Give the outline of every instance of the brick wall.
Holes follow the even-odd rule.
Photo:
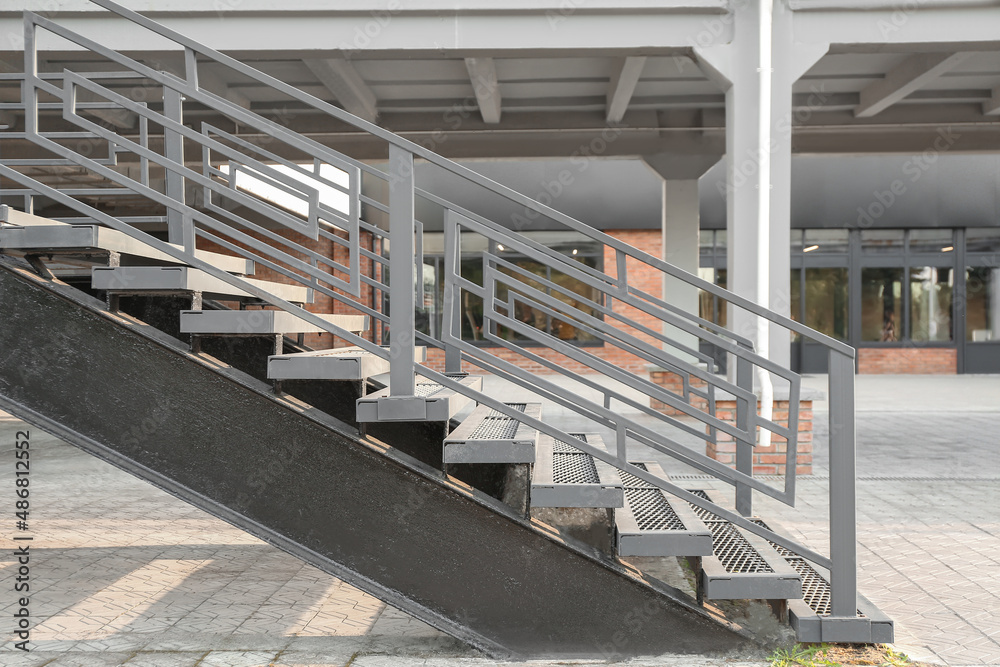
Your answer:
[[[953,348],[930,348],[900,347],[885,348],[863,347],[858,349],[859,373],[867,374],[957,374],[957,350]]]
[[[796,474],[812,475],[813,429],[813,413],[811,400],[804,400],[799,402],[796,468]],[[753,456],[753,471],[754,475],[783,474],[788,441],[773,433],[768,447],[755,446]],[[706,454],[716,460],[734,467],[737,443],[731,435],[717,431],[717,443],[708,442],[706,446]],[[735,425],[736,400],[721,400],[716,402],[716,417]],[[772,421],[782,426],[787,426],[789,407],[788,401],[774,401]]]

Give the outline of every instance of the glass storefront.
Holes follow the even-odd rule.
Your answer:
[[[957,349],[960,372],[1000,372],[1000,228],[934,229],[877,229],[867,230],[819,229],[791,230],[791,269],[788,298],[792,318],[834,338],[858,347],[945,347]],[[725,247],[716,241],[721,232],[704,231],[701,252],[702,277],[722,284],[726,275]],[[793,365],[805,372],[824,372],[826,361],[818,347],[793,335]],[[719,322],[719,311],[711,296],[701,302],[701,316]]]

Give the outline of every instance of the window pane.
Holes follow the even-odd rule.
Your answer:
[[[896,253],[901,252],[903,248],[904,235],[903,230],[865,230],[861,232],[861,239],[862,251],[867,254],[873,254]]]
[[[797,253],[802,251],[803,246],[802,242],[803,234],[802,230],[792,229],[790,232],[790,245],[792,253]]]
[[[416,304],[415,325],[417,330],[428,334],[432,333],[432,326],[436,326],[439,315],[437,311],[438,295],[441,289],[438,283],[438,275],[435,265],[424,263],[422,267],[422,285],[420,301]]]
[[[714,295],[704,290],[699,290],[699,317],[710,322],[715,322],[714,299]],[[706,267],[703,267],[698,269],[698,277],[706,281],[714,283],[715,279],[715,269]]]
[[[727,300],[717,297],[716,298],[718,317],[717,323],[723,327],[727,327]],[[716,269],[716,279],[715,284],[724,289],[727,289],[727,269]]]
[[[954,250],[952,230],[948,229],[943,230],[939,229],[921,230],[914,230],[910,231],[909,251],[917,253],[948,253]]]
[[[968,228],[966,231],[966,241],[968,253],[969,252],[1000,253],[1000,229],[992,228]]]
[[[511,284],[498,281],[496,291],[498,299],[507,303],[509,296],[509,292],[524,294],[530,298],[532,294],[531,290],[547,293],[548,291],[542,283],[531,278],[532,275],[546,278],[546,266],[525,258],[517,259],[508,256],[507,260],[524,271],[520,272],[511,268],[501,267],[500,272],[513,277]],[[546,313],[530,306],[515,298],[515,312],[510,314],[501,308],[501,312],[524,324],[542,331],[547,331],[548,325],[548,317]],[[497,335],[506,340],[529,340],[528,336],[515,331],[508,327],[497,327]]]
[[[483,305],[482,298],[462,289],[461,294],[462,303],[461,309],[462,340],[483,340]],[[461,264],[461,276],[466,279],[478,285],[482,285],[483,272],[482,259],[462,259]]]
[[[967,313],[966,330],[967,340],[973,342],[982,342],[1000,339],[1000,269],[992,267],[974,267],[966,269]]]
[[[801,269],[792,269],[790,273],[790,318],[797,322],[801,322]],[[792,343],[798,342],[802,336],[798,332],[792,331],[790,333]]]
[[[699,230],[699,246],[702,252],[712,253],[714,245],[714,232],[711,230]]]
[[[862,323],[862,341],[896,341],[901,338],[902,314],[902,290],[903,268],[867,268],[862,270],[861,291]]]
[[[591,303],[598,303],[601,294],[594,288],[572,276],[555,270],[551,270],[550,279],[553,283],[566,290],[568,294],[553,290],[551,296],[586,315],[601,317]],[[569,322],[551,317],[551,334],[562,340],[584,342],[598,340],[595,336],[578,328]],[[595,257],[578,257],[579,261],[595,268],[597,261]],[[569,311],[571,315],[575,315],[574,311]]]
[[[822,254],[829,253],[846,253],[848,249],[848,244],[849,232],[845,229],[810,229],[805,231],[805,235],[803,248],[805,252]]]
[[[952,341],[952,300],[954,271],[950,268],[923,267],[910,269],[910,312],[911,326],[910,339],[914,341]]]
[[[846,268],[810,268],[805,270],[805,324],[822,333],[840,340],[848,340],[848,273]]]

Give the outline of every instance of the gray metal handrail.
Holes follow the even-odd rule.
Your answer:
[[[0,164],[0,174],[228,283],[389,361],[391,395],[412,397],[416,371],[563,441],[571,436],[479,392],[472,391],[448,375],[413,364],[415,339],[458,350],[465,359],[573,410],[596,423],[615,428],[618,438],[614,455],[582,443],[575,446],[670,493],[724,517],[831,570],[834,616],[854,616],[855,600],[853,348],[684,271],[404,139],[107,0],[91,1],[184,47],[186,66],[183,78],[154,70],[34,13],[25,11],[26,137],[53,152],[64,163],[78,164],[129,191],[166,207],[169,217],[182,222],[185,247],[178,249],[17,171],[12,164]],[[566,316],[600,334],[601,340],[663,363],[708,383],[709,414],[672,399],[667,401],[708,426],[708,440],[720,430],[736,437],[739,444],[736,470],[687,449],[659,431],[622,417],[611,409],[610,400],[625,401],[608,390],[604,406],[572,395],[554,384],[455,336],[454,299],[444,314],[450,318],[440,341],[415,332],[413,262],[422,263],[419,222],[412,216],[416,196],[441,204],[446,210],[446,282],[449,289],[478,292],[490,309],[490,318],[552,347],[554,337],[520,324],[498,310],[493,289],[499,281],[516,287],[517,298],[551,314]],[[749,503],[734,513],[630,464],[625,441],[630,438],[668,454],[735,486],[738,494],[755,490],[791,504],[794,499],[798,375],[754,353],[750,341],[629,285],[624,268],[631,258],[826,347],[830,356],[831,474],[831,533],[831,554],[828,558],[748,520]],[[318,177],[320,164],[334,164],[383,178],[390,185],[388,206],[369,198],[364,202],[389,215],[388,235],[352,212],[346,218],[350,266],[338,265],[349,277],[346,283],[318,267],[321,257],[304,262],[182,201],[185,180],[209,192],[208,211],[236,223],[239,216],[212,203],[212,194],[223,195],[314,239],[324,233],[320,216],[338,217],[338,212],[323,209],[313,188],[283,177],[267,163],[282,161],[255,146],[240,151],[230,148],[239,139],[208,125],[198,133],[164,110],[162,114],[117,94],[88,76],[68,70],[59,76],[36,73],[35,28],[46,29],[113,60],[161,86],[177,105],[182,95],[300,149],[314,158]],[[482,256],[490,288],[463,281],[455,265],[459,226],[514,246],[522,253],[570,275],[600,292],[602,300],[616,299],[732,354],[737,361],[736,384],[720,379],[632,335],[614,332],[581,309],[568,306],[500,269],[504,259],[488,253]],[[199,87],[197,55],[208,58],[389,143],[390,163],[384,172],[354,160]],[[415,187],[412,166],[416,155],[476,185],[545,216],[614,250],[618,271],[616,279],[576,263],[525,237]],[[195,237],[207,238],[389,324],[391,336],[389,350],[335,326],[301,308],[194,257]],[[164,155],[80,116],[75,93],[81,87],[104,98],[114,108],[123,109],[162,126],[165,139],[193,141],[228,158],[233,166],[228,174],[213,167],[209,152],[201,174],[168,152]],[[167,171],[167,194],[118,173],[106,163],[74,152],[39,130],[39,108],[62,108],[65,119],[107,141],[114,151],[129,151]],[[310,208],[306,225],[238,191],[234,170],[241,166],[309,196]],[[754,478],[745,454],[752,449],[758,425],[788,438],[790,464],[783,493]],[[787,428],[757,416],[750,372],[754,366],[788,379],[793,387]],[[714,418],[713,389],[729,391],[741,405],[735,426]],[[358,303],[361,284],[390,297],[390,315]],[[388,258],[360,247],[360,230],[393,243]],[[380,266],[381,279],[361,275],[357,261],[362,257]],[[587,364],[598,364],[593,354],[567,348],[570,357]],[[651,337],[682,352],[700,353],[661,335]],[[636,380],[605,365],[595,366],[630,384]],[[351,206],[360,206],[366,195],[350,187]],[[663,423],[691,432],[681,421],[664,417]],[[670,397],[647,382],[642,387],[663,399]],[[39,102],[38,91],[47,93],[61,102]],[[235,238],[257,254],[221,238],[220,234]],[[259,233],[278,244],[280,238],[263,230]],[[633,321],[633,328],[648,335],[652,333]],[[520,349],[521,356],[532,358],[530,350]],[[617,317],[611,308],[601,312]]]
[[[728,291],[623,242],[563,213],[542,204],[512,189],[495,182],[416,143],[408,140],[277,79],[261,72],[231,57],[214,50],[110,0],[89,0],[94,3],[130,21],[232,69],[372,135],[497,194],[560,223],[624,254],[640,260],[669,275],[722,298],[743,309],[826,347],[853,357],[856,351],[848,345]]]

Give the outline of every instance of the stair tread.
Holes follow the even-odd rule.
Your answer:
[[[210,335],[259,335],[305,333],[320,333],[326,330],[311,324],[289,312],[276,310],[218,310],[214,311],[182,310],[180,314],[180,329],[182,333]],[[367,316],[361,315],[312,313],[316,316],[334,325],[351,332],[358,333],[367,330]]]
[[[93,267],[92,272],[92,287],[115,292],[200,292],[207,296],[223,298],[231,297],[256,299],[254,295],[205,272],[191,267],[173,266],[169,267]],[[246,283],[267,291],[276,296],[292,303],[307,303],[310,299],[310,290],[303,286],[242,277]]]
[[[568,443],[556,440],[548,434],[540,434],[536,447],[535,464],[532,472],[531,507],[594,508],[618,508],[624,506],[624,491],[617,469],[593,457]],[[593,446],[606,451],[603,440],[597,433],[572,433],[571,435]]]
[[[713,554],[702,558],[702,583],[706,599],[802,599],[802,577],[778,553],[767,540],[747,531],[708,511],[691,504],[690,508],[711,530],[713,538]],[[722,506],[721,498],[711,492],[697,492],[702,496]]]
[[[358,381],[390,371],[389,360],[356,346],[346,347],[270,356],[268,360],[268,378],[277,380],[306,379],[341,381]],[[415,346],[414,362],[421,363],[426,360],[426,346]]]
[[[415,385],[415,397],[424,399],[426,412],[422,418],[379,419],[379,401],[392,400],[389,386],[357,400],[357,421],[363,423],[386,421],[448,421],[470,403],[472,399],[418,374]],[[475,391],[482,391],[483,376],[462,374],[455,377],[461,385]]]
[[[624,487],[625,506],[615,510],[615,539],[617,552],[621,556],[702,556],[711,555],[713,546],[712,535],[708,528],[684,502],[674,499],[657,487],[626,472],[619,471]],[[656,462],[629,462],[661,478],[667,479],[667,475]]]
[[[444,440],[444,463],[535,463],[535,447],[539,432],[534,428],[482,403]],[[504,403],[534,419],[541,419],[541,403]]]
[[[803,595],[801,599],[788,600],[789,622],[796,631],[798,641],[807,642],[823,642],[822,620],[830,615],[831,590],[828,572],[794,553],[773,543],[769,542],[774,551],[786,561],[802,577]],[[858,618],[867,618],[871,625],[871,643],[892,643],[894,639],[894,622],[868,600],[859,594],[857,614]],[[786,535],[785,531],[773,521],[766,522],[758,517],[751,520],[781,535]]]
[[[0,249],[13,254],[27,254],[33,252],[71,258],[80,263],[101,265],[105,263],[85,254],[96,251],[113,252],[150,261],[156,261],[176,265],[185,263],[118,230],[91,224],[69,224],[28,215],[8,209],[6,224],[0,227]],[[196,249],[195,257],[227,272],[242,275],[253,275],[255,263],[244,258]],[[171,244],[180,251],[182,246]]]

